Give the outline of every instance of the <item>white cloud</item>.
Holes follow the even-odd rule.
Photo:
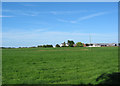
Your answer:
[[[1,16],[0,14],[0,17],[14,17],[12,16]]]
[[[49,12],[55,15],[60,14],[77,14],[78,13],[89,12],[85,10],[81,10],[79,11],[51,11]]]
[[[69,22],[71,21],[61,19],[57,19],[58,21],[63,22]]]
[[[77,21],[68,20],[58,19],[57,20],[61,22],[72,23],[77,23]]]
[[[40,12],[36,11],[27,11],[17,10],[13,10],[3,9],[2,12],[5,13],[3,12],[11,13],[16,15],[20,15],[31,16],[35,16],[39,15]]]
[[[24,3],[20,4],[24,6],[33,7],[39,6],[41,5],[36,5],[32,3],[33,4],[27,3],[22,4]]]
[[[78,13],[89,12],[85,10],[77,11],[40,11],[28,10],[24,11],[20,10],[13,10],[7,9],[3,9],[2,12],[5,12],[14,14],[19,15],[32,16],[37,16],[41,14],[49,14],[56,15],[60,14],[58,15],[69,14],[77,14]],[[32,4],[27,4],[24,6],[32,6],[30,5]],[[31,5],[33,6],[35,6],[35,5]]]
[[[58,21],[70,23],[77,23],[77,22],[89,19],[99,16],[109,13],[107,12],[98,12],[100,13],[96,13],[85,16],[79,18],[75,20],[70,20],[58,19]]]
[[[52,44],[54,45],[58,43],[59,44],[65,41],[70,40],[75,40],[73,41],[78,42],[80,41],[85,43],[89,42],[89,33],[72,32],[54,31],[48,31],[44,29],[38,29],[34,30],[34,29],[32,30],[28,30],[24,31],[26,30],[21,31],[23,30],[15,31],[16,30],[12,31],[4,32],[2,33],[3,45],[4,46],[30,46],[35,45],[35,46],[39,45],[48,44]],[[97,42],[105,42],[116,41],[118,36],[116,35],[118,34],[113,34],[105,33],[107,34],[98,33],[100,34],[96,33],[91,33],[91,35],[92,43]]]
[[[86,16],[79,18],[78,21],[83,20],[89,19],[94,17],[103,15],[107,13],[108,12],[100,12],[98,13],[97,13]]]
[[[89,33],[85,33],[75,32],[69,32],[55,31],[47,31],[44,29],[35,29],[37,30],[33,30],[25,31],[26,30],[22,31],[17,31],[13,30],[15,31],[3,32],[3,38],[18,39],[42,39],[46,38],[49,39],[54,38],[55,40],[58,36],[58,38],[63,37],[69,37],[67,38],[72,37],[80,37],[84,36],[82,37],[86,36],[84,37],[89,36]],[[112,34],[105,34],[91,33],[92,36],[102,36],[105,37],[103,36],[107,37],[111,37]]]

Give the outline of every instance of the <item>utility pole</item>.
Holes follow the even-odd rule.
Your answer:
[[[90,45],[91,47],[91,34],[89,32],[89,37]],[[91,48],[90,46],[90,50],[91,52]]]
[[[89,34],[89,35],[90,45],[91,43],[91,34]]]

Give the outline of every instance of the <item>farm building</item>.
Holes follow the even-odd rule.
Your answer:
[[[104,47],[113,46],[117,46],[117,44],[115,43],[93,43],[92,45],[88,44],[90,45],[86,47]]]
[[[101,47],[101,45],[99,44],[93,44],[91,45],[87,46],[89,47]]]
[[[83,43],[83,47],[86,47],[86,44]]]
[[[62,43],[61,42],[60,47],[66,46],[69,46],[69,44],[67,43]]]
[[[74,44],[72,45],[75,47],[78,45]]]
[[[101,47],[110,46],[117,46],[117,44],[115,43],[100,43]]]

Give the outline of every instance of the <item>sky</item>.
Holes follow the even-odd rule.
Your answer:
[[[77,42],[90,43],[90,36],[91,38],[91,43],[117,43],[118,41],[118,3],[116,2],[3,2],[2,5],[2,15],[0,15],[2,19],[2,46],[7,47],[25,47],[41,45],[46,44],[50,44],[54,45],[63,43],[64,41],[67,42],[67,40],[72,40],[76,43]]]

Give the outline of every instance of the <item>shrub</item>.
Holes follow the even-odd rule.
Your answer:
[[[56,44],[56,47],[60,47],[60,45],[58,44]]]
[[[79,42],[77,42],[76,45],[78,47],[83,47],[83,43]]]

